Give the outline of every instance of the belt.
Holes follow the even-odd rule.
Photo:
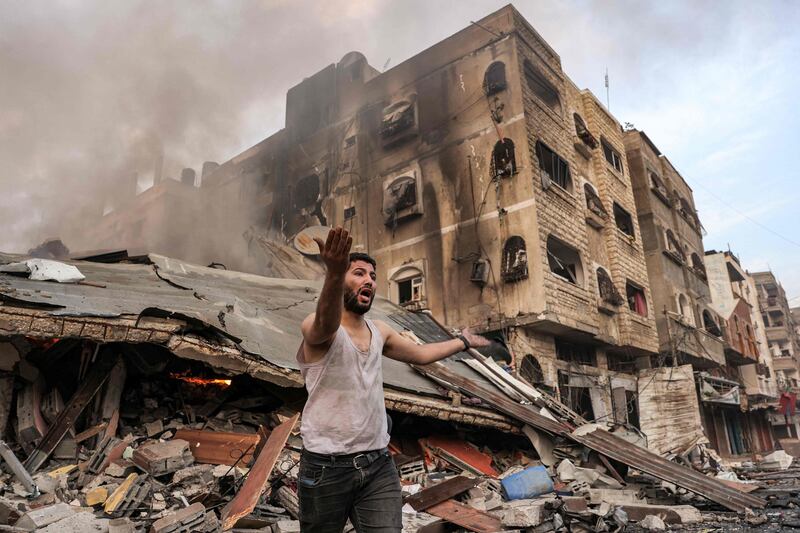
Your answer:
[[[322,466],[337,467],[353,467],[359,469],[366,468],[383,456],[389,456],[388,448],[382,448],[382,449],[352,454],[334,455],[321,454],[305,450],[303,452],[303,458],[309,459],[314,463]]]

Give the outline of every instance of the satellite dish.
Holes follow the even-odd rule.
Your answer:
[[[299,232],[294,238],[294,245],[297,250],[306,255],[319,255],[319,247],[313,238],[317,238],[323,241],[326,241],[331,228],[326,226],[310,226]]]

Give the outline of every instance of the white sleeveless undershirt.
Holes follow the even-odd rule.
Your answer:
[[[301,431],[304,448],[315,453],[336,455],[356,453],[380,449],[388,445],[389,439],[383,391],[382,366],[383,337],[370,319],[365,319],[372,336],[368,352],[362,352],[355,346],[345,328],[340,326],[328,351],[319,362],[311,364],[305,364],[301,345],[297,357],[308,393],[308,398],[302,414]]]

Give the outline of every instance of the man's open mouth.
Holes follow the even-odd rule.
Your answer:
[[[373,295],[373,291],[371,289],[367,288],[362,288],[358,293],[358,297],[359,301],[365,302],[367,303],[371,301]]]

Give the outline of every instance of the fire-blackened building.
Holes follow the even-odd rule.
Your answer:
[[[378,260],[381,291],[394,302],[412,309],[427,309],[446,324],[472,324],[504,345],[495,352],[530,381],[553,391],[589,418],[636,422],[636,360],[657,352],[654,308],[648,282],[644,249],[620,124],[589,91],[578,89],[562,70],[559,56],[512,6],[507,6],[382,74],[368,64],[363,55],[353,51],[287,92],[286,128],[224,164],[202,184],[218,202],[248,202],[262,224],[291,238],[306,227],[343,225],[352,232],[355,250],[368,252]]]

